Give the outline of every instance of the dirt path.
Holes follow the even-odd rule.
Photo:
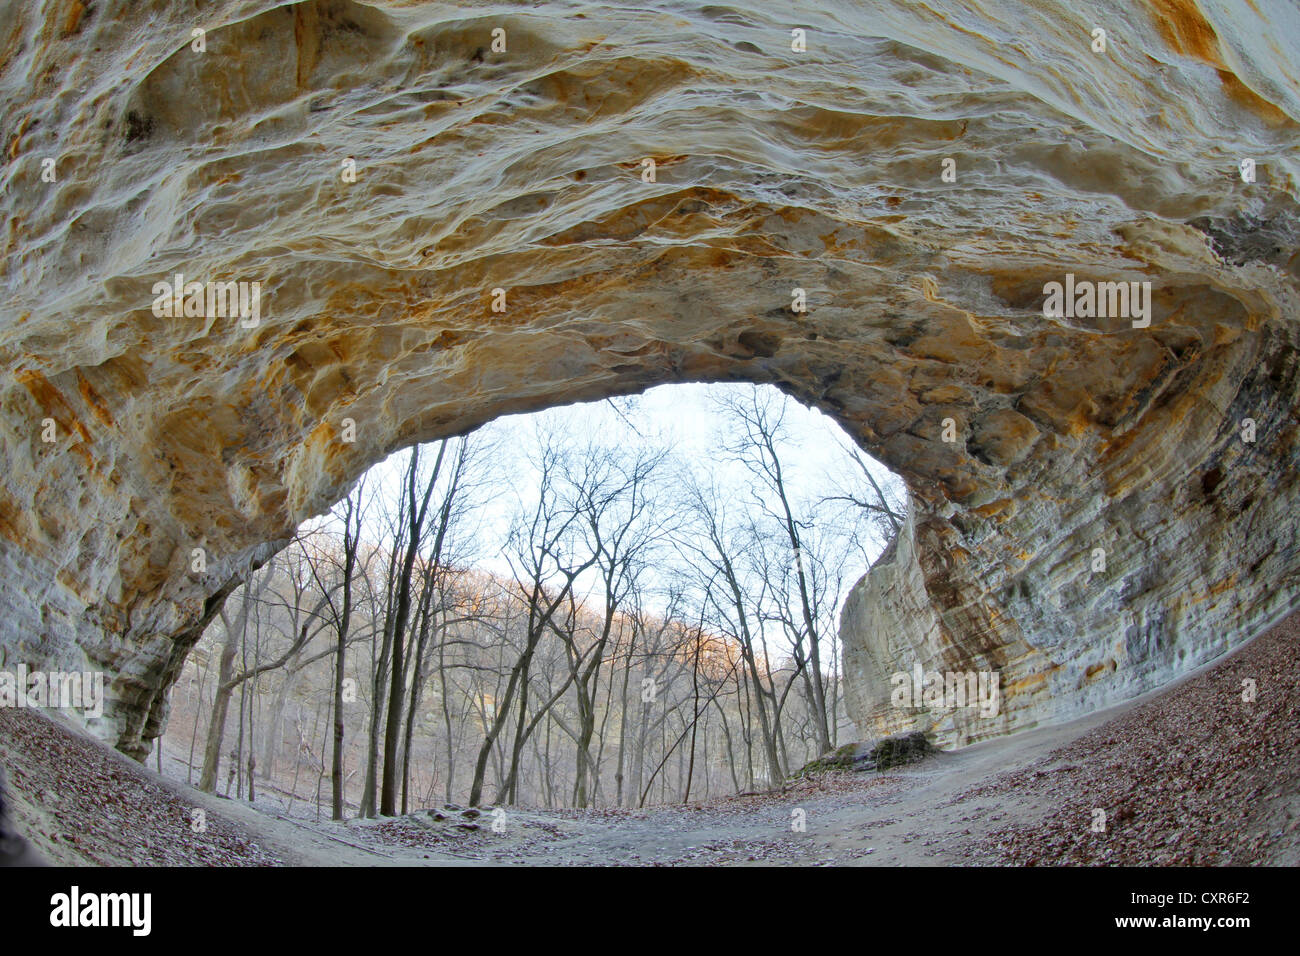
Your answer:
[[[318,822],[203,793],[133,762],[59,719],[28,711],[0,711],[0,760],[10,771],[14,821],[48,860],[65,865],[123,864],[404,865],[545,863],[566,865],[782,862],[908,864],[938,861],[922,833],[935,827],[954,828],[969,814],[964,808],[946,806],[956,792],[987,780],[991,773],[1022,766],[1101,721],[1103,717],[987,743],[930,759],[918,767],[875,774],[830,774],[796,784],[785,792],[642,810],[563,811],[505,808],[496,833],[492,811],[470,821],[453,810],[438,824],[425,814],[385,821]],[[206,832],[194,832],[195,809],[204,811]],[[803,811],[806,831],[792,829],[795,810]]]
[[[1300,788],[1295,759],[1300,746],[1300,615],[1295,615],[1240,650],[1165,689],[1089,717],[988,742],[884,773],[835,773],[797,782],[784,792],[641,810],[552,811],[529,809],[475,812],[443,811],[440,822],[424,812],[397,819],[334,824],[208,795],[136,764],[62,721],[29,711],[0,710],[0,760],[10,771],[15,823],[47,859],[64,865],[445,865],[541,864],[556,865],[883,865],[1005,863],[1296,863],[1300,856]],[[1095,808],[1108,810],[1107,831],[1092,832]],[[1256,681],[1257,701],[1241,701],[1242,680]],[[203,810],[205,828],[196,833],[194,810]]]

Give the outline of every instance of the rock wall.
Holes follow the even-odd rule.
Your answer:
[[[0,142],[4,150],[4,255],[0,273],[0,588],[0,665],[105,668],[113,677],[110,706],[96,730],[141,757],[166,720],[166,689],[222,592],[381,456],[408,443],[466,431],[500,414],[682,381],[767,381],[824,410],[907,480],[915,507],[907,534],[856,590],[843,620],[850,702],[864,736],[897,723],[879,694],[892,672],[918,663],[999,671],[1006,700],[996,721],[939,720],[940,737],[952,743],[1064,716],[1137,692],[1237,643],[1297,603],[1297,157],[1297,15],[1292,7],[1241,0],[1097,2],[1084,14],[1064,2],[683,4],[566,2],[484,7],[392,0],[43,1],[0,7]],[[1044,316],[1045,285],[1069,274],[1082,281],[1151,283],[1151,321]],[[261,283],[257,323],[201,308],[160,315],[154,286],[180,273],[188,280]]]

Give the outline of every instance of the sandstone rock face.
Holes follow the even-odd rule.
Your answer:
[[[4,149],[4,255],[0,285],[0,444],[1,665],[105,668],[114,678],[101,733],[141,757],[166,720],[165,692],[223,591],[388,451],[466,430],[502,414],[686,380],[771,382],[828,413],[908,481],[914,508],[904,535],[856,589],[842,622],[849,700],[863,736],[921,726],[951,744],[1066,716],[1149,688],[1242,640],[1297,604],[1297,366],[1299,31],[1292,7],[1239,0],[1145,0],[1087,5],[999,0],[929,3],[602,4],[586,0],[479,8],[408,0],[44,1],[0,7],[0,142]],[[993,721],[891,710],[888,675],[915,665],[999,672],[1003,710]],[[1151,283],[1150,321],[1044,315],[1046,284],[1077,281]],[[182,273],[187,281],[260,282],[260,322],[209,314],[156,315],[154,286]],[[806,51],[792,50],[792,29],[806,30]]]

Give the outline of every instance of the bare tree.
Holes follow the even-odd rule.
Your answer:
[[[332,548],[318,549],[311,567],[318,589],[326,595],[327,607],[335,633],[333,688],[333,731],[331,785],[332,817],[336,820],[344,820],[344,772],[346,651],[352,625],[357,566],[365,513],[364,477],[350,491],[343,501],[339,517],[342,523],[341,546],[337,552]],[[334,584],[325,580],[327,564],[334,565],[332,569],[337,575],[337,598]]]

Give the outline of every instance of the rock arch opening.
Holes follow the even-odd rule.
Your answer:
[[[1084,41],[1092,26],[1064,8],[1037,22],[1038,56],[1009,60],[995,42],[1007,18],[994,5],[950,26],[914,5],[810,14],[809,37],[825,37],[816,59],[790,61],[785,14],[758,10],[720,25],[701,9],[667,42],[658,18],[597,6],[579,31],[539,17],[510,18],[513,59],[489,57],[489,25],[402,3],[210,3],[207,52],[192,52],[188,13],[141,4],[97,4],[55,30],[36,7],[6,14],[15,54],[0,65],[9,167],[2,207],[12,225],[3,279],[0,558],[3,664],[106,671],[113,685],[100,733],[140,757],[162,728],[166,692],[225,591],[393,448],[466,431],[501,414],[691,380],[771,383],[828,414],[907,482],[913,507],[894,560],[862,585],[849,626],[864,649],[847,674],[861,724],[879,725],[880,676],[893,669],[1000,670],[1006,693],[998,724],[936,729],[952,743],[1062,718],[1142,691],[1242,641],[1296,605],[1298,498],[1296,208],[1294,34],[1244,6],[1197,31],[1215,38],[1215,68],[1141,3],[1125,16],[1137,58],[1099,61]],[[261,283],[261,320],[155,310],[158,284],[175,278]],[[1046,288],[1067,281],[1152,284],[1149,317],[1044,313]],[[229,96],[196,100],[185,92],[210,82]],[[1261,158],[1250,181],[1239,172],[1243,155]]]

